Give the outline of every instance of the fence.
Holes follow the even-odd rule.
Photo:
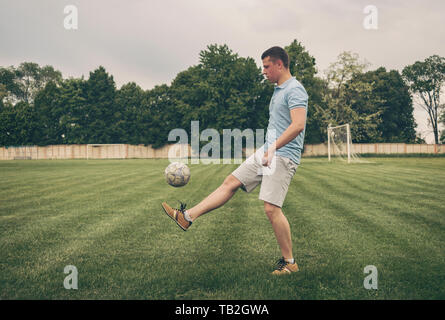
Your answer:
[[[384,154],[445,154],[445,145],[437,144],[416,144],[394,143],[379,143],[359,144],[353,143],[353,151],[358,154],[377,154],[375,155]],[[304,152],[303,156],[327,156],[328,152],[327,144],[319,144],[315,145],[304,145]]]
[[[40,159],[44,160],[59,159],[120,159],[143,158],[169,158],[169,150],[179,157],[179,148],[175,150],[170,148],[178,145],[167,145],[161,148],[155,149],[150,146],[122,144],[113,144],[109,145],[61,145],[39,146],[0,147],[0,160]],[[429,154],[445,154],[445,145],[427,144],[384,143],[376,143],[374,144],[353,144],[354,151],[358,154]],[[305,145],[303,156],[327,156],[327,144],[317,144],[315,145]],[[182,150],[190,153],[191,149],[189,145],[184,145]]]
[[[111,145],[61,145],[39,146],[5,147],[0,148],[0,160],[38,159],[48,160],[59,159],[115,159],[138,158],[168,158],[168,151],[170,146],[165,146],[156,150],[150,146],[121,144],[113,144]]]

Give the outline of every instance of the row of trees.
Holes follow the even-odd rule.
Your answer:
[[[175,128],[184,128],[190,133],[191,120],[200,120],[200,129],[213,128],[222,133],[223,129],[267,128],[268,106],[274,87],[263,78],[261,70],[252,58],[240,57],[225,45],[210,45],[200,53],[200,63],[179,73],[169,86],[164,84],[145,91],[133,81],[118,89],[112,77],[102,66],[90,73],[88,79],[63,79],[61,73],[50,66],[41,67],[34,63],[22,63],[19,67],[0,68],[0,145],[28,145],[110,143],[148,144],[159,147],[167,143],[168,132]],[[323,77],[318,76],[315,60],[298,41],[294,40],[286,49],[289,53],[291,73],[302,82],[309,94],[308,122],[306,129],[306,143],[318,143],[326,140],[326,129],[329,124],[333,126],[350,122],[353,142],[422,142],[416,137],[412,95],[417,89],[415,76],[404,70],[403,76],[397,71],[381,68],[371,71],[365,71],[368,65],[360,60],[357,55],[347,52],[340,54],[337,61],[330,66]]]

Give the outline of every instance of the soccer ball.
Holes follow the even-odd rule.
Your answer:
[[[187,184],[190,178],[191,174],[189,167],[183,163],[178,162],[174,162],[167,166],[164,173],[165,173],[166,180],[168,184],[174,187],[179,187],[183,186]]]

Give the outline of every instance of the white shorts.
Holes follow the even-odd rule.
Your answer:
[[[251,192],[253,190],[261,183],[259,199],[277,206],[281,208],[288,190],[289,185],[297,169],[298,165],[288,158],[276,155],[274,156],[270,167],[265,167],[260,163],[264,154],[264,149],[260,147],[260,149],[243,162],[237,169],[232,172],[232,175],[236,177],[242,184],[242,189],[247,192]]]

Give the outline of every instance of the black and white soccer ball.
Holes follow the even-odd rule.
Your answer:
[[[191,173],[189,167],[183,163],[179,162],[173,162],[167,166],[164,173],[165,173],[166,180],[168,184],[174,187],[181,187],[185,185],[189,182],[191,175]]]

